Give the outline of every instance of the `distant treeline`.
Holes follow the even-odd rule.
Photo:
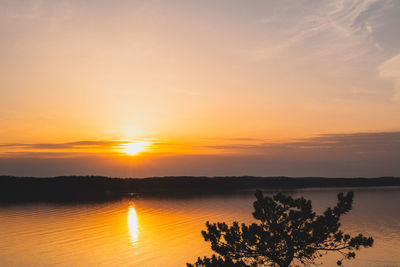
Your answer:
[[[106,201],[135,195],[156,196],[188,196],[214,194],[231,194],[253,189],[282,189],[291,190],[303,188],[348,187],[369,187],[392,186],[400,186],[400,178],[391,177],[369,178],[332,178],[310,177],[299,178],[279,177],[177,177],[128,178],[127,179],[92,176],[77,176],[45,178],[0,176],[0,203],[43,201],[61,202],[80,201]]]

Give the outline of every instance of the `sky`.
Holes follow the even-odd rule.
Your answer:
[[[400,176],[400,45],[400,0],[300,0],[296,1],[188,0],[109,1],[103,0],[0,0],[0,175],[45,176],[68,175],[103,175],[123,177],[137,177],[183,175],[229,175],[354,177]]]

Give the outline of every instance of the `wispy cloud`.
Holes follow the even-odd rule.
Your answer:
[[[400,101],[400,54],[399,54],[395,56],[386,61],[381,65],[380,65],[378,69],[379,71],[379,75],[383,78],[389,79],[393,80],[395,88],[394,99],[398,101]]]
[[[11,156],[16,157],[70,157],[79,156],[83,153],[92,153],[96,154],[104,152],[114,152],[124,147],[126,144],[132,141],[86,141],[81,141],[61,143],[20,143],[0,144],[0,156],[5,157]]]
[[[379,132],[375,133],[363,133],[341,134],[327,134],[285,142],[261,142],[257,144],[244,144],[214,145],[208,147],[215,149],[226,150],[239,153],[244,151],[250,153],[260,154],[264,153],[269,155],[272,152],[303,152],[307,151],[307,153],[325,151],[346,151],[349,153],[365,153],[400,151],[400,132]]]
[[[259,21],[273,27],[282,24],[282,20],[289,18],[289,23],[285,24],[283,29],[279,27],[275,29],[280,37],[276,40],[276,44],[259,50],[260,54],[273,55],[292,49],[300,48],[307,46],[312,49],[302,49],[308,56],[312,55],[319,56],[331,56],[340,53],[340,60],[345,61],[363,55],[372,49],[380,49],[380,44],[372,36],[373,31],[378,27],[376,19],[384,14],[385,9],[390,7],[392,1],[372,0],[340,0],[336,1],[322,1],[311,4],[307,1],[297,1],[294,9],[292,5],[282,5],[277,14]]]
[[[4,144],[0,144],[0,147],[16,148],[33,149],[43,148],[44,149],[60,149],[83,148],[87,147],[98,148],[108,148],[118,146],[122,144],[127,143],[127,141],[76,141],[78,142],[56,143],[38,143],[34,144],[18,143]]]
[[[339,98],[353,99],[362,97],[367,100],[377,100],[371,95],[379,95],[386,99],[390,99],[392,90],[381,78],[379,67],[381,63],[394,56],[388,40],[397,39],[389,34],[395,35],[393,27],[391,23],[393,15],[388,13],[391,9],[399,10],[399,2],[390,0],[338,0],[334,1],[298,1],[289,3],[282,1],[270,15],[257,21],[265,33],[264,41],[244,49],[246,55],[252,60],[269,62],[273,65],[269,72],[273,72],[283,63],[283,72],[290,76],[289,80],[296,79],[296,75],[300,75],[307,80],[312,74],[312,81],[319,89],[307,93],[311,99],[319,94],[330,99]],[[389,36],[384,36],[381,32],[387,32]],[[353,94],[356,89],[357,97]]]

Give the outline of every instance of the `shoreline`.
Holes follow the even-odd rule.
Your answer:
[[[0,203],[40,202],[68,202],[91,201],[107,201],[137,196],[156,196],[181,197],[222,194],[236,194],[250,189],[271,190],[287,190],[313,188],[342,188],[379,187],[400,186],[400,177],[360,178],[335,178],[313,177],[256,177],[252,176],[230,177],[160,177],[138,178],[116,178],[97,176],[64,176],[45,178],[26,177],[0,176]]]

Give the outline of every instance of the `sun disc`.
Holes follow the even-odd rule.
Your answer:
[[[141,152],[145,151],[149,144],[148,142],[144,141],[139,141],[135,142],[127,143],[122,151],[130,155],[135,155]]]

